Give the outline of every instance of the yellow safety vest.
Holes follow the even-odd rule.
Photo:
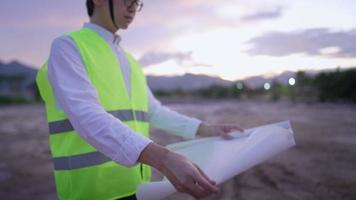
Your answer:
[[[85,141],[74,129],[65,113],[57,108],[52,88],[48,80],[47,73],[47,63],[42,66],[37,75],[36,81],[41,95],[45,103],[48,122],[49,124],[49,136],[51,153],[54,163],[54,172],[57,192],[59,199],[72,200],[82,199],[83,200],[103,200],[114,199],[129,196],[135,193],[138,185],[144,181],[149,181],[151,174],[150,167],[140,164],[130,168],[118,164],[99,152],[92,146]],[[146,80],[140,65],[130,54],[125,53],[131,68],[131,99],[125,87],[123,76],[121,72],[119,64],[110,46],[95,32],[87,28],[82,29],[69,34],[75,43],[80,52],[81,57],[85,65],[87,73],[93,86],[95,87],[101,104],[106,111],[122,121],[132,129],[146,137],[149,137],[148,108],[148,101]]]

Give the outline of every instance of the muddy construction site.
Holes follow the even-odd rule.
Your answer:
[[[282,102],[258,102],[229,100],[213,101],[166,102],[167,106],[181,113],[198,118],[212,124],[225,123],[229,124],[236,123],[245,128],[286,120],[290,120],[295,133],[296,146],[253,168],[248,170],[223,184],[220,193],[207,199],[272,200],[345,200],[352,200],[356,198],[356,105],[344,104],[309,104]],[[48,129],[43,106],[39,104],[11,106],[0,106],[0,198],[6,200],[28,199],[47,200],[57,199],[55,189],[53,175],[53,168],[48,143]],[[182,140],[182,139],[159,130],[152,128],[151,135],[156,142],[164,145]],[[191,199],[185,195],[173,195],[167,199]],[[159,180],[162,176],[154,170],[153,180]]]

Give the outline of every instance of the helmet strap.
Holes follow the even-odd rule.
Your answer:
[[[116,27],[114,28],[118,28],[118,26],[116,24],[114,16],[114,11],[113,0],[109,0],[109,8],[110,16],[114,26]]]

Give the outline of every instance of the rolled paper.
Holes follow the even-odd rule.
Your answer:
[[[202,138],[173,144],[166,146],[170,149],[186,157],[197,165],[213,180],[220,184],[234,177],[244,171],[254,166],[295,145],[294,134],[289,121],[274,123],[245,130],[244,134],[238,131],[230,133],[235,139],[229,140],[225,140],[218,136],[206,138]],[[177,192],[172,184],[165,178],[161,181],[140,184],[137,190],[136,195],[139,200],[158,200],[163,199],[172,194]]]

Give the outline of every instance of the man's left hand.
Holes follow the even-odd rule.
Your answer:
[[[204,137],[217,136],[221,136],[225,139],[230,140],[228,139],[233,139],[233,136],[229,135],[229,133],[233,131],[237,131],[244,132],[244,129],[242,128],[238,125],[210,125],[203,122],[202,122],[199,127],[197,133],[197,135]]]

